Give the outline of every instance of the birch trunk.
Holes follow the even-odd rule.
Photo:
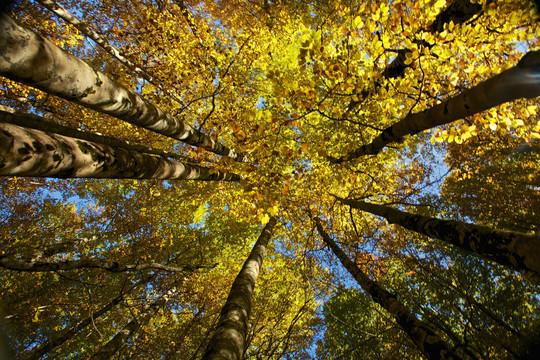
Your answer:
[[[512,268],[518,271],[525,272],[529,271],[540,276],[540,237],[531,235],[513,232],[493,230],[486,227],[453,220],[441,220],[425,216],[408,213],[384,205],[372,204],[361,201],[337,198],[343,203],[355,208],[386,218],[390,224],[396,224],[405,228],[430,237],[435,238],[498,263]]]
[[[361,287],[372,297],[375,302],[379,304],[388,311],[421,351],[429,360],[440,359],[438,360],[460,359],[460,357],[453,353],[447,343],[440,338],[429,326],[420,320],[414,315],[402,304],[398,301],[397,297],[381,287],[378,283],[372,280],[352,261],[347,256],[324,230],[318,218],[315,218],[316,225],[319,233],[325,242],[339,259],[343,265],[356,280]]]
[[[81,60],[71,55],[32,31],[21,26],[5,14],[0,14],[0,74],[12,80],[20,82],[102,113],[109,115],[147,129],[184,142],[191,145],[204,148],[209,151],[241,161],[244,157],[180,120],[171,116],[139,95],[110,79],[102,73],[93,69]]]
[[[416,134],[428,129],[456,121],[504,103],[522,98],[532,98],[540,96],[540,82],[538,78],[540,74],[540,51],[531,51],[522,58],[517,65],[469,89],[454,97],[421,112],[408,115],[396,123],[385,129],[370,143],[350,152],[346,155],[338,158],[328,157],[329,162],[338,163],[367,155],[376,155],[389,143],[400,141],[404,136]]]
[[[128,150],[122,148],[45,132],[0,122],[0,175],[7,176],[24,176],[70,178],[105,178],[128,179],[196,180],[214,180],[237,181],[241,179],[238,175],[223,172],[199,166],[186,164],[179,162]]]
[[[266,225],[245,262],[240,272],[233,283],[227,300],[222,309],[217,327],[210,340],[206,349],[203,359],[208,360],[215,360],[219,359],[226,360],[239,360],[243,359],[248,328],[248,322],[251,310],[251,304],[253,291],[273,229],[277,221],[273,216]]]

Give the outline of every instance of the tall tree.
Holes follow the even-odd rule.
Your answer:
[[[93,323],[98,318],[102,316],[124,300],[125,296],[130,293],[131,290],[150,281],[155,276],[151,275],[143,278],[126,291],[122,289],[121,293],[96,311],[91,313],[89,316],[80,320],[71,326],[54,335],[46,342],[39,345],[32,349],[28,353],[24,353],[19,356],[20,359],[29,360],[34,360],[38,359],[64,343],[74,336],[83,329]]]
[[[531,51],[520,60],[516,66],[445,101],[419,113],[409,114],[396,123],[385,129],[374,139],[370,143],[351,151],[339,158],[329,157],[330,162],[337,163],[367,155],[377,155],[388,143],[397,142],[407,135],[415,135],[425,130],[459,120],[503,103],[522,98],[534,98],[540,95],[540,84],[535,80],[540,71],[540,51]]]
[[[310,359],[316,346],[319,354],[359,355],[337,349],[361,339],[333,334],[324,303],[354,308],[340,295],[357,292],[341,265],[337,267],[302,211],[310,207],[330,222],[343,250],[381,289],[400,294],[401,305],[453,343],[455,353],[473,358],[513,359],[533,352],[538,319],[538,288],[529,278],[495,262],[464,254],[459,248],[389,224],[383,218],[355,211],[332,197],[370,199],[374,203],[430,209],[420,212],[528,234],[539,232],[536,216],[538,154],[519,147],[540,138],[537,91],[538,55],[540,27],[530,1],[406,0],[354,1],[106,0],[39,0],[57,11],[67,22],[27,0],[19,0],[0,22],[0,89],[2,129],[24,128],[15,144],[13,131],[0,132],[0,169],[10,168],[0,180],[0,255],[4,265],[20,269],[63,268],[67,271],[15,271],[0,266],[0,329],[17,354],[41,345],[118,295],[124,283],[144,275],[133,271],[116,273],[92,266],[126,270],[159,263],[178,268],[195,263],[206,268],[187,277],[150,269],[156,275],[147,286],[135,288],[122,307],[115,307],[47,354],[51,358],[90,357],[94,351],[150,305],[149,300],[172,289],[178,293],[147,323],[154,331],[138,331],[114,355],[123,358],[198,358],[203,356],[233,282],[265,223],[280,214],[279,240],[270,245],[254,289],[247,328],[243,317],[237,334],[244,345],[233,344],[236,357]],[[350,318],[367,322],[365,328],[383,335],[373,351],[390,358],[416,359],[416,344],[375,304]],[[68,162],[76,158],[91,165],[84,171],[117,178],[80,179],[36,178],[30,175],[52,175],[60,154]],[[169,181],[164,172],[190,168],[206,177],[241,181]],[[346,162],[345,156],[372,143],[372,154]],[[500,82],[510,74],[534,75],[530,84],[521,76],[513,86]],[[500,341],[511,329],[522,334],[519,341]],[[80,154],[82,143],[95,154]],[[139,171],[123,171],[135,162]],[[119,266],[102,263],[104,259],[114,260]],[[323,337],[337,341],[316,343]]]
[[[117,83],[100,72],[95,70],[79,59],[62,50],[47,40],[28,29],[21,26],[5,14],[0,16],[0,27],[2,35],[0,39],[0,48],[5,55],[0,63],[0,74],[11,79],[29,84],[46,92],[70,100],[87,107],[184,142],[188,144],[204,148],[217,154],[241,160],[242,156],[178,119],[171,116],[136,93]]]
[[[424,235],[436,238],[458,247],[519,271],[529,271],[540,276],[540,237],[521,233],[493,230],[486,227],[452,220],[441,220],[425,216],[408,213],[386,206],[355,200],[337,198],[343,203],[355,208],[386,218],[390,224],[396,224]]]
[[[241,178],[235,174],[229,174],[195,165],[191,165],[146,154],[128,150],[122,147],[112,146],[44,132],[37,130],[4,123],[0,123],[2,146],[0,155],[3,160],[0,169],[0,175],[25,176],[33,176],[85,178],[125,178],[183,180],[216,180],[237,181]]]
[[[121,346],[138,332],[140,328],[146,325],[151,319],[167,302],[172,294],[168,293],[160,296],[140,314],[125,325],[123,329],[119,332],[111,339],[103,345],[92,355],[92,359],[102,360],[109,359],[119,350]]]
[[[240,272],[233,283],[227,300],[223,306],[215,331],[210,339],[203,357],[205,359],[242,359],[245,351],[245,343],[247,335],[249,318],[251,313],[253,293],[255,286],[268,244],[271,238],[273,230],[277,222],[277,218],[271,217],[265,226],[262,231],[250,254],[246,260]]]
[[[339,259],[342,264],[368,294],[394,317],[396,321],[409,336],[417,346],[422,353],[430,359],[460,359],[461,357],[454,353],[446,342],[429,326],[424,323],[420,320],[397,300],[397,297],[381,287],[378,283],[371,279],[340,249],[332,238],[326,233],[321,224],[319,218],[314,218],[318,232],[323,240]]]

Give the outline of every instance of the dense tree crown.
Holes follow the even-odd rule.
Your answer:
[[[540,350],[540,108],[540,15],[531,0],[389,0],[385,1],[199,0],[22,0],[1,7],[0,25],[0,358],[34,359],[533,359]]]

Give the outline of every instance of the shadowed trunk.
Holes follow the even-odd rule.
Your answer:
[[[136,334],[141,327],[147,324],[150,320],[157,312],[160,309],[164,306],[169,299],[170,293],[161,296],[145,309],[142,314],[132,320],[119,332],[110,340],[100,348],[97,352],[92,355],[91,359],[96,360],[108,360],[120,349],[123,344]]]
[[[70,178],[162,179],[167,180],[214,180],[237,181],[241,179],[238,175],[194,165],[185,164],[181,162],[148,155],[116,146],[112,146],[31,129],[5,123],[0,123],[0,175],[7,176],[24,176]]]
[[[403,304],[398,301],[397,297],[381,287],[378,283],[372,280],[352,261],[347,256],[324,230],[318,218],[315,218],[317,229],[324,241],[339,259],[343,265],[356,280],[361,287],[372,297],[374,301],[386,309],[417,346],[421,352],[431,360],[437,359],[441,360],[460,359],[460,357],[453,353],[447,343],[436,334],[433,329],[413,315]]]
[[[239,360],[243,359],[247,334],[249,317],[251,312],[252,295],[268,243],[271,237],[273,229],[277,221],[273,216],[266,225],[245,262],[240,272],[233,283],[227,300],[222,309],[216,329],[209,342],[204,355],[203,359],[208,360],[210,359],[215,360],[219,359],[228,360]]]
[[[130,271],[137,271],[149,269],[154,270],[160,270],[172,272],[177,272],[192,271],[203,268],[208,268],[212,266],[190,266],[178,267],[165,265],[157,263],[148,263],[133,265],[124,265],[117,262],[98,259],[87,259],[55,262],[27,261],[4,256],[0,256],[0,267],[10,270],[28,272],[43,272],[64,271],[85,268],[92,268],[105,270],[111,272],[118,273]]]
[[[355,208],[386,218],[390,224],[396,224],[405,228],[430,237],[438,239],[501,264],[522,272],[530,271],[540,276],[540,237],[521,233],[493,230],[486,227],[453,220],[441,220],[425,216],[408,213],[383,205],[373,204],[355,200],[337,198],[343,203]]]

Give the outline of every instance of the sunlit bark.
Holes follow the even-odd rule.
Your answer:
[[[540,51],[531,51],[524,56],[517,65],[463,92],[458,95],[419,113],[410,114],[384,130],[370,143],[360,147],[339,158],[327,157],[331,163],[339,163],[367,155],[376,155],[388,144],[399,141],[405,136],[414,135],[431,128],[456,121],[504,103],[522,98],[532,98],[540,96]]]
[[[21,26],[5,14],[0,14],[0,74],[12,80],[26,84],[94,110],[98,111],[197,147],[201,147],[209,151],[238,160],[242,160],[242,156],[178,119],[173,117],[134,92],[112,80],[102,73],[93,69],[81,60],[71,55],[32,31]]]
[[[24,176],[70,178],[111,178],[181,180],[214,180],[237,181],[241,179],[238,175],[189,164],[128,150],[122,147],[107,145],[50,133],[0,122],[0,175],[7,176]]]
[[[266,225],[245,262],[240,272],[233,283],[227,300],[222,309],[217,327],[207,346],[203,359],[242,360],[245,350],[245,344],[248,328],[248,322],[251,311],[252,303],[252,296],[269,240],[271,238],[273,229],[277,221],[273,216]]]

